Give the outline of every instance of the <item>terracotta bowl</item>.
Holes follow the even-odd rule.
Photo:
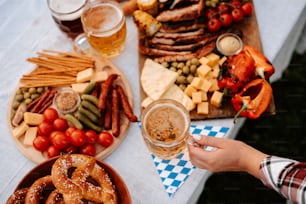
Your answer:
[[[118,197],[118,203],[123,204],[131,204],[132,202],[130,194],[126,185],[120,175],[110,166],[104,162],[96,159],[96,163],[103,168],[107,172],[116,188]],[[37,179],[44,176],[52,174],[51,173],[51,169],[53,164],[56,160],[59,157],[54,157],[56,158],[49,159],[33,168],[30,172],[27,173],[17,186],[15,190],[15,191],[19,189],[31,186],[32,183]]]

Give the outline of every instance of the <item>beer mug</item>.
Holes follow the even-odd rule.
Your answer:
[[[62,31],[67,34],[67,36],[73,39],[75,39],[79,34],[83,33],[83,30],[81,20],[81,15],[83,11],[83,9],[86,4],[88,0],[47,0],[48,6],[51,12],[53,20],[57,24],[61,31]]]
[[[148,107],[143,110],[141,118],[142,126],[142,135],[145,142],[149,150],[156,156],[163,159],[171,159],[184,152],[187,148],[187,141],[189,137],[190,119],[189,113],[184,106],[180,103],[174,100],[168,99],[161,99],[151,103]]]
[[[120,4],[114,1],[110,0],[90,0],[86,5],[81,16],[81,20],[83,27],[85,36],[90,47],[97,53],[104,57],[114,57],[118,55],[123,51],[126,39],[126,25],[125,16],[121,8]]]

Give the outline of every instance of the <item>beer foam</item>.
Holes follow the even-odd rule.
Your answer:
[[[87,0],[49,0],[49,7],[52,11],[53,16],[60,20],[73,20],[78,18],[81,16],[83,9],[81,8],[85,5],[86,1]]]

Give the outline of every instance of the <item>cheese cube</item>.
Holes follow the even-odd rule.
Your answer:
[[[108,73],[105,71],[97,71],[95,72],[94,73],[92,77],[91,80],[92,81],[100,82],[105,81],[108,77]]]
[[[207,102],[201,102],[201,103],[197,105],[197,113],[199,114],[203,114],[207,115],[209,112],[209,103]]]
[[[191,86],[197,89],[199,89],[202,85],[203,81],[202,78],[198,77],[194,77],[190,84]]]
[[[226,58],[228,57],[224,56],[219,60],[218,64],[221,66],[222,66],[222,64],[228,59]]]
[[[202,93],[199,91],[195,92],[193,92],[192,95],[192,99],[193,103],[198,104],[202,102]]]
[[[220,60],[220,56],[214,53],[212,53],[208,54],[207,56],[204,56],[208,59],[207,66],[208,64],[211,68],[212,67],[217,64],[218,64],[219,60]]]
[[[37,126],[33,127],[29,127],[25,133],[25,135],[24,139],[23,144],[28,146],[32,146],[33,142],[33,141],[35,138],[37,134]]]
[[[81,71],[77,73],[76,80],[76,82],[80,83],[82,82],[89,81],[92,77],[94,73],[94,72],[93,68],[88,68],[86,69]]]
[[[29,127],[25,122],[24,120],[21,124],[12,130],[12,134],[17,138],[18,138],[24,134]]]
[[[211,85],[208,91],[211,92],[213,92],[219,90],[218,81],[215,77],[214,79],[211,79],[211,81],[210,79]]]
[[[190,97],[192,97],[192,93],[197,91],[196,88],[192,87],[194,86],[188,85],[184,91],[184,93],[188,95]]]
[[[203,101],[207,101],[208,100],[207,93],[208,92],[200,91],[201,93],[201,100]]]
[[[71,86],[72,90],[78,93],[83,93],[86,88],[89,84],[89,82],[85,82],[87,83],[77,83],[71,84]]]
[[[219,76],[220,68],[219,67],[217,68],[213,68],[211,72],[212,76],[211,74],[212,78],[217,78]]]
[[[205,57],[201,57],[199,60],[200,63],[203,64],[207,64],[207,63],[209,60]]]
[[[211,71],[211,67],[205,64],[202,64],[197,70],[197,74],[202,77],[204,77]]]
[[[214,91],[214,92],[210,100],[210,103],[214,106],[219,108],[221,106],[223,95],[223,93],[218,91]]]
[[[208,81],[210,80],[204,79],[203,82],[202,87],[201,85],[200,90],[205,91],[203,92],[208,92],[208,91],[212,84],[212,82]]]
[[[38,125],[43,122],[44,118],[45,117],[41,114],[29,112],[25,112],[23,116],[24,116],[24,120],[27,125]]]

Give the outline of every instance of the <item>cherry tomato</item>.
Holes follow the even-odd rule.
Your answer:
[[[94,145],[94,144],[87,143],[80,148],[80,153],[83,154],[91,156],[95,156],[96,154],[96,149]]]
[[[62,118],[58,118],[54,120],[53,123],[53,127],[55,130],[64,131],[68,128],[68,123],[66,119]]]
[[[211,8],[210,8],[206,10],[205,13],[205,17],[208,19],[215,18],[218,14],[218,13],[215,9]]]
[[[240,8],[241,5],[240,0],[232,0],[232,2],[230,4],[233,9],[238,8]]]
[[[78,151],[78,147],[75,146],[71,144],[70,145],[62,150],[66,153],[77,153]]]
[[[221,26],[221,22],[220,20],[216,18],[213,18],[209,20],[207,26],[208,26],[208,30],[212,32],[216,32],[220,30]]]
[[[44,120],[51,122],[52,122],[59,117],[57,110],[51,107],[49,107],[43,112]]]
[[[220,13],[218,14],[228,13],[230,9],[229,5],[226,4],[228,3],[222,2],[217,5],[217,11]]]
[[[39,135],[38,137],[37,135],[33,141],[33,145],[36,150],[41,151],[45,151],[50,145],[50,143],[48,137]]]
[[[85,132],[83,130],[78,129],[74,130],[70,135],[69,138],[71,143],[76,146],[79,147],[77,146],[81,146],[85,144],[86,140]]]
[[[231,15],[227,13],[224,13],[220,15],[220,19],[221,23],[222,26],[227,27],[231,25],[232,23],[232,17]]]
[[[70,142],[68,136],[63,132],[58,131],[53,135],[52,136],[51,142],[54,146],[54,147],[60,150],[64,149],[64,148],[68,147],[68,146]]]
[[[106,147],[110,146],[113,142],[113,140],[114,140],[112,135],[108,132],[106,131],[102,131],[98,136],[97,142],[104,147]]]
[[[65,130],[65,134],[69,137],[70,137],[71,133],[78,128],[75,128],[77,127],[71,126],[69,127]]]
[[[46,151],[48,159],[49,158],[55,157],[59,155],[60,154],[60,150],[55,147],[56,146],[51,145],[51,147],[50,145]]]
[[[253,6],[251,2],[246,2],[242,4],[241,8],[243,12],[244,16],[251,16],[253,11]]]
[[[46,137],[48,137],[53,130],[53,126],[51,122],[45,121],[44,121],[38,125],[37,130],[38,135],[48,136]]]
[[[231,14],[233,18],[234,23],[235,22],[239,22],[243,20],[244,16],[243,12],[240,8],[236,8],[232,10]]]
[[[87,143],[94,143],[92,144],[96,143],[98,135],[94,130],[87,130],[86,132],[85,130],[86,139]]]

